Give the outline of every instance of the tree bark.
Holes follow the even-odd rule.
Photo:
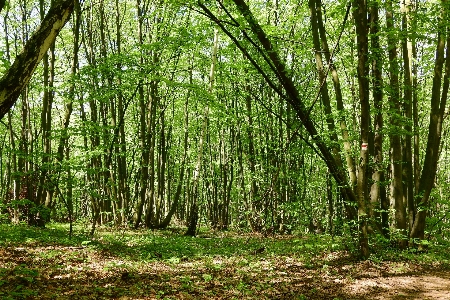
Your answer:
[[[367,174],[369,159],[368,151],[369,139],[370,114],[369,91],[367,55],[368,55],[368,42],[367,5],[365,0],[355,0],[353,3],[353,10],[357,37],[358,49],[358,60],[357,73],[359,88],[359,99],[361,116],[360,117],[360,136],[361,146],[359,163],[358,168],[357,191],[358,207],[359,238],[360,252],[362,257],[367,258],[369,254],[368,233],[368,216],[367,212],[368,192],[367,186],[368,182],[367,178]]]
[[[409,28],[410,18],[410,7],[411,3],[410,0],[403,0],[402,5],[402,32],[403,34],[402,45],[404,76],[404,112],[406,120],[405,129],[406,134],[404,144],[404,158],[403,175],[405,184],[404,187],[404,198],[405,196],[408,209],[409,233],[411,231],[414,221],[415,210],[414,193],[414,188],[412,144],[412,106],[413,102],[412,63],[412,43],[410,40]]]
[[[382,60],[382,55],[380,55],[379,30],[380,26],[379,19],[379,8],[377,2],[374,2],[370,8],[370,18],[371,47],[374,57],[372,63],[372,93],[375,112],[374,122],[373,163],[374,163],[372,177],[373,183],[370,190],[370,198],[371,204],[369,213],[371,218],[375,220],[375,224],[380,227],[383,234],[387,237],[389,232],[388,215],[389,204],[387,200],[385,187],[383,183],[385,176],[383,162],[383,110],[383,97]],[[381,214],[375,211],[381,207]]]
[[[28,84],[33,74],[36,67],[55,40],[57,35],[68,20],[74,7],[74,0],[56,0],[50,8],[40,26],[37,30],[26,43],[21,53],[16,58],[12,65],[0,80],[0,120],[9,111],[16,101],[24,87]]]
[[[341,131],[347,168],[351,186],[355,188],[357,183],[356,168],[355,163],[351,152],[351,143],[349,139],[349,134],[345,120],[344,116],[342,115],[345,111],[344,106],[340,81],[336,67],[333,61],[333,57],[331,57],[331,53],[328,45],[326,32],[324,27],[321,6],[322,8],[322,0],[315,0],[316,4],[317,24],[320,35],[320,39],[322,46],[322,51],[325,55],[326,60],[328,64],[335,93],[336,103],[336,108],[340,114],[339,119],[339,123]]]
[[[205,140],[209,116],[209,107],[207,103],[204,110],[203,121],[200,136],[198,150],[198,154],[196,166],[194,170],[194,176],[192,185],[193,191],[192,205],[191,209],[190,218],[187,231],[186,231],[185,235],[192,236],[196,236],[196,231],[198,219],[198,213],[199,183],[203,157],[203,148]],[[214,84],[215,73],[217,58],[218,44],[218,40],[219,36],[218,29],[214,29],[214,35],[212,51],[211,64],[209,78],[209,85],[208,92],[212,96]]]
[[[420,201],[418,204],[413,226],[410,236],[416,241],[424,239],[425,223],[430,194],[433,187],[436,174],[442,130],[442,126],[448,94],[449,84],[450,60],[450,55],[447,19],[448,15],[448,5],[447,0],[442,0],[442,10],[439,27],[437,46],[432,89],[431,104],[430,121],[428,131],[427,149],[420,179],[418,192],[416,196]],[[445,61],[445,78],[442,77],[442,70]],[[441,95],[441,90],[442,78],[444,82]],[[446,43],[447,38],[447,49],[445,49]]]
[[[185,172],[186,166],[186,162],[188,149],[189,133],[189,115],[188,106],[190,95],[190,90],[188,90],[184,106],[184,125],[183,152],[183,156],[179,172],[179,176],[176,191],[173,202],[169,211],[161,223],[156,226],[159,230],[165,228],[169,225],[172,218],[175,213],[181,198]],[[193,76],[192,67],[190,69],[190,85],[193,81]]]
[[[324,107],[325,117],[330,138],[334,145],[331,147],[334,158],[338,166],[342,168],[342,160],[340,154],[340,148],[338,143],[338,139],[335,127],[335,123],[332,112],[327,81],[327,73],[325,72],[324,65],[322,58],[322,53],[329,50],[325,48],[321,49],[321,40],[319,36],[319,26],[318,21],[320,14],[320,1],[313,0],[309,0],[309,4],[311,15],[311,23],[316,65],[318,73],[319,86],[322,103]],[[322,35],[322,44],[327,46],[326,37]],[[316,8],[316,2],[318,3]],[[321,28],[323,31],[323,26]]]
[[[397,40],[394,24],[392,1],[387,2],[386,21],[388,33],[388,47],[390,66],[389,64],[390,87],[389,103],[390,111],[389,110],[391,124],[390,135],[391,168],[392,172],[391,191],[391,198],[395,208],[395,225],[402,236],[398,242],[401,249],[406,247],[406,219],[406,212],[403,200],[403,185],[402,156],[401,137],[400,130],[402,126],[400,117],[402,114],[400,107],[399,80],[399,67],[397,59]]]

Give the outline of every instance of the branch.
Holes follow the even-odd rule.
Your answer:
[[[207,14],[208,18],[215,22],[222,30],[234,43],[241,51],[244,55],[261,75],[272,89],[278,94],[279,94],[282,99],[289,101],[289,100],[286,96],[277,86],[264,71],[250,54],[231,32],[227,30],[220,20],[204,5],[199,1],[198,4],[205,12]]]

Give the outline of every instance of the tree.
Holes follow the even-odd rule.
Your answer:
[[[46,15],[37,31],[32,35],[25,45],[21,53],[16,58],[14,62],[9,69],[0,80],[0,119],[4,117],[14,104],[23,89],[28,83],[35,69],[48,50],[54,42],[59,32],[68,20],[74,7],[74,0],[55,0]],[[3,8],[4,0],[2,4],[0,1],[0,8]]]
[[[420,178],[418,190],[415,196],[418,199],[417,210],[411,232],[411,238],[416,239],[423,240],[425,231],[425,223],[430,196],[435,180],[439,155],[439,150],[442,134],[442,129],[450,83],[449,79],[450,73],[450,39],[448,19],[449,12],[449,3],[445,0],[441,0],[441,13],[438,26],[436,54],[434,68],[431,99],[430,103],[431,107],[428,131],[427,149]],[[445,63],[445,75],[441,74]]]

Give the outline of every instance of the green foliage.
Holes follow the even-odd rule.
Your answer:
[[[8,59],[6,59],[4,51],[0,51],[0,77],[2,77],[5,72],[9,69],[10,65],[10,63]]]
[[[7,269],[0,269],[0,296],[4,299],[27,299],[30,297],[37,296],[37,292],[31,288],[32,285],[35,281],[39,274],[38,270],[28,268],[26,264],[22,264],[15,267],[11,270]],[[2,286],[5,286],[7,282],[11,284],[11,281],[16,282],[16,286],[13,288],[2,289]]]
[[[56,243],[64,245],[81,245],[82,241],[87,239],[87,237],[79,234],[76,234],[71,237],[67,234],[67,225],[64,225],[55,223],[51,223],[47,225],[46,229],[42,230],[34,227],[30,227],[22,225],[0,224],[0,246],[5,247],[19,245],[24,243],[33,244],[46,244],[50,245]]]

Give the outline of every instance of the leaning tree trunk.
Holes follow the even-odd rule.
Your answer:
[[[23,89],[27,85],[31,78],[35,69],[47,51],[54,42],[57,36],[62,28],[68,20],[74,7],[74,0],[55,0],[50,8],[40,26],[37,30],[26,43],[23,50],[17,57],[12,65],[0,80],[0,120],[8,112],[17,100]]]
[[[330,170],[337,183],[342,187],[342,191],[349,202],[357,203],[356,195],[348,184],[347,177],[335,160],[333,155],[325,141],[318,132],[316,126],[311,118],[305,103],[301,98],[300,94],[289,73],[284,62],[274,48],[272,43],[263,29],[255,18],[246,2],[242,0],[233,0],[241,16],[243,16],[250,30],[259,44],[256,46],[270,65],[271,72],[276,76],[277,82],[273,81],[260,64],[247,49],[230,30],[228,30],[225,24],[201,2],[198,4],[209,18],[215,22],[230,38],[243,53],[247,57],[250,62],[261,75],[269,86],[283,99],[292,106],[300,120],[315,144],[313,148],[320,156]],[[350,218],[355,218],[356,211],[352,207],[347,212]],[[348,18],[348,13],[350,8],[349,6],[343,23],[345,24]],[[252,40],[245,32],[244,37],[251,40],[254,45],[256,40]],[[226,7],[219,2],[222,9],[226,11]]]

